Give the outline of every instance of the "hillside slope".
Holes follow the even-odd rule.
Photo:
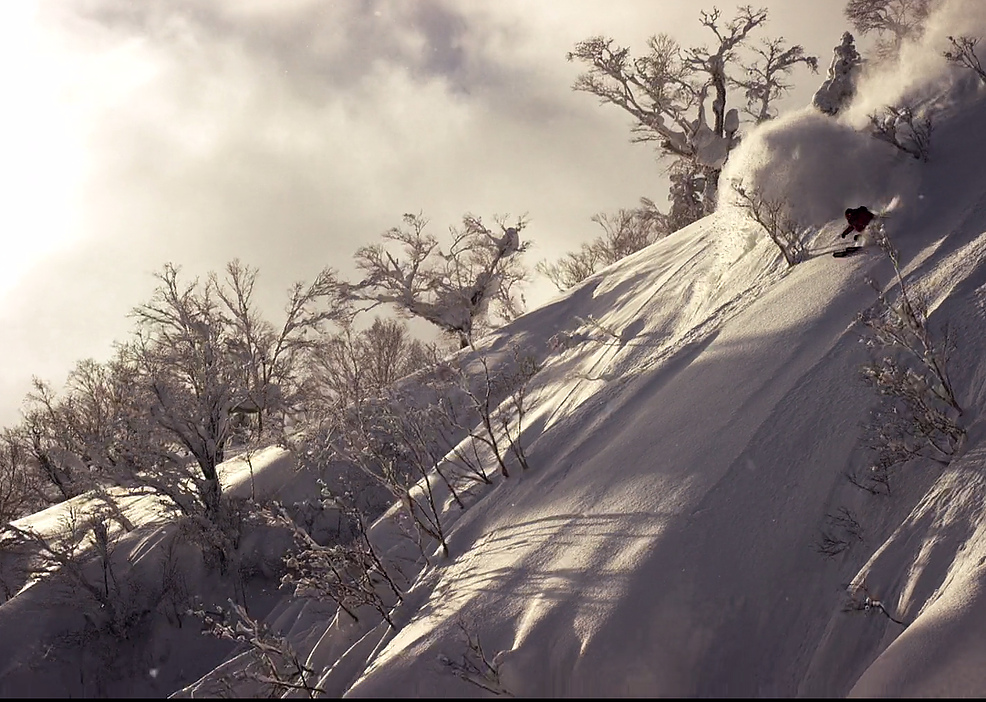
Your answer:
[[[875,301],[867,276],[889,285],[893,269],[877,250],[842,261],[826,256],[832,229],[813,243],[817,256],[785,273],[776,266],[776,253],[751,226],[727,209],[616,265],[559,300],[501,331],[501,337],[535,348],[560,321],[591,317],[611,331],[552,356],[533,382],[538,400],[527,434],[531,472],[502,483],[458,520],[452,532],[453,558],[429,571],[419,584],[422,605],[392,639],[381,644],[354,684],[327,690],[357,696],[470,694],[470,686],[449,674],[437,660],[463,651],[455,620],[467,614],[498,669],[502,687],[517,695],[761,696],[846,694],[862,674],[858,691],[927,689],[909,648],[923,651],[951,627],[967,639],[976,626],[954,620],[956,608],[975,616],[978,599],[950,597],[949,587],[979,593],[966,579],[980,552],[957,556],[967,539],[938,523],[946,517],[936,510],[964,474],[982,469],[978,409],[984,399],[982,320],[986,259],[986,180],[978,169],[986,154],[968,149],[982,107],[955,115],[939,135],[940,158],[923,167],[901,160],[920,196],[895,213],[888,228],[903,254],[909,281],[933,300],[932,327],[949,321],[956,331],[952,372],[969,428],[968,452],[940,477],[935,465],[909,465],[896,479],[892,498],[873,496],[850,486],[844,474],[873,458],[860,435],[878,396],[860,381],[856,370],[867,359],[856,315]],[[842,506],[857,516],[865,539],[831,561],[822,558],[814,548],[826,520]],[[844,613],[847,582],[862,581],[911,627],[898,645],[877,656],[904,628],[877,613]],[[975,484],[969,484],[945,522],[962,522],[961,534],[979,534]],[[968,679],[934,671],[936,681]],[[961,692],[981,695],[974,681]]]
[[[730,206],[617,263],[484,339],[460,361],[475,370],[480,354],[495,368],[518,354],[535,356],[542,366],[529,383],[522,439],[531,468],[460,490],[464,509],[439,490],[450,553],[445,558],[432,543],[422,560],[396,505],[372,525],[371,538],[409,585],[390,627],[366,607],[358,618],[277,592],[250,593],[259,615],[290,640],[327,696],[450,697],[487,695],[491,690],[519,696],[781,696],[984,695],[986,525],[983,516],[986,384],[986,98],[966,88],[940,110],[931,161],[923,164],[830,118],[806,111],[762,128],[736,155],[737,171],[781,186],[800,213],[826,212],[827,222],[815,222],[807,260],[789,270],[759,227]],[[858,316],[877,302],[869,280],[895,296],[894,268],[875,245],[847,259],[832,259],[844,206],[900,201],[886,222],[909,288],[928,300],[930,327],[950,326],[955,346],[949,366],[968,434],[963,450],[949,466],[912,460],[892,476],[892,495],[873,495],[850,484],[847,472],[866,471],[874,456],[863,431],[880,399],[857,372],[869,358]],[[5,695],[91,693],[90,671],[48,656],[45,635],[76,636],[85,626],[63,593],[49,593],[41,582],[0,606],[0,689]],[[257,695],[253,682],[230,678],[248,667],[250,656],[238,650],[210,673],[188,684],[227,652],[197,646],[177,615],[178,629],[163,620],[148,623],[138,668],[98,692],[164,694],[186,684],[177,696]],[[264,496],[313,491],[314,476],[300,477],[290,456],[272,450],[245,470],[241,463],[224,465],[231,491]],[[121,564],[152,564],[168,527],[141,525],[120,552]],[[857,519],[859,537],[831,559],[816,552],[819,538],[842,508]],[[458,677],[448,664],[471,656],[461,625],[480,643],[490,668]],[[845,611],[850,590],[863,583],[887,610]],[[832,145],[860,144],[867,167],[843,172]],[[212,583],[204,567],[185,573],[190,591],[201,592]],[[53,524],[66,508],[33,518],[33,524]],[[759,147],[772,157],[755,165]],[[138,522],[146,504],[127,513]]]

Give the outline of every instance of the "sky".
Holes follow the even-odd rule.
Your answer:
[[[403,212],[423,212],[439,235],[468,212],[485,217],[527,214],[534,246],[527,263],[557,258],[600,233],[590,216],[636,205],[642,195],[664,205],[668,186],[650,146],[629,143],[630,117],[570,88],[580,68],[564,59],[577,41],[599,33],[638,49],[649,35],[666,30],[687,45],[703,40],[695,3],[667,0],[600,2],[327,2],[320,0],[230,0],[145,3],[128,0],[24,1],[0,6],[0,70],[10,106],[0,117],[0,235],[5,254],[0,264],[0,426],[13,424],[33,374],[59,385],[78,359],[105,360],[132,328],[127,312],[150,297],[156,272],[167,262],[178,264],[189,277],[203,275],[235,258],[260,268],[259,301],[274,319],[292,282],[311,279],[326,264],[351,276],[354,250],[399,223]],[[826,66],[845,26],[839,4],[770,0],[767,34],[802,44]],[[787,106],[804,105],[823,77],[800,71]],[[526,293],[531,308],[556,292],[540,279]]]

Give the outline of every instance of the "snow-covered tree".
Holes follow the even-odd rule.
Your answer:
[[[230,327],[230,339],[226,349],[228,354],[235,357],[242,374],[240,381],[244,389],[244,399],[231,409],[234,413],[256,415],[258,436],[267,436],[266,429],[283,430],[287,415],[298,408],[304,390],[300,374],[302,361],[313,348],[325,322],[341,321],[343,304],[335,297],[338,289],[334,272],[324,268],[311,284],[295,283],[289,291],[282,324],[278,328],[261,316],[254,303],[253,293],[258,271],[235,260],[227,265],[225,278],[221,280],[213,273],[210,277],[210,284],[224,307]],[[275,427],[269,427],[266,420],[273,420]]]
[[[198,483],[199,495],[208,516],[218,515],[221,491],[217,467],[224,459],[231,428],[230,411],[246,399],[248,389],[243,379],[244,363],[236,354],[229,354],[228,349],[237,343],[229,318],[224,313],[212,282],[183,284],[179,282],[179,269],[169,263],[157,276],[159,284],[151,300],[133,311],[139,325],[136,342],[130,348],[134,353],[133,360],[141,372],[141,382],[146,391],[144,398],[152,420],[197,463],[200,473]]]
[[[338,316],[337,284],[331,271],[323,270],[312,285],[296,284],[290,291],[283,325],[278,329],[262,318],[253,305],[252,295],[257,271],[235,261],[227,266],[225,281],[212,273],[205,282],[179,283],[179,268],[169,264],[157,276],[159,283],[151,301],[133,310],[139,325],[133,341],[121,348],[122,365],[135,373],[135,393],[140,402],[126,414],[136,431],[142,422],[156,428],[175,449],[172,454],[162,453],[149,462],[163,470],[153,485],[173,499],[186,512],[195,510],[167,478],[167,471],[182,472],[182,455],[190,457],[198,467],[198,499],[210,521],[220,518],[220,486],[216,467],[223,461],[234,430],[233,416],[247,412],[263,417],[287,414],[301,393],[303,356],[313,347],[324,322]],[[151,467],[138,457],[138,469],[146,479]]]
[[[551,264],[543,260],[537,264],[536,270],[547,277],[560,291],[564,291],[591,275],[598,270],[644,248],[670,232],[669,217],[660,211],[652,201],[642,197],[640,207],[620,210],[614,214],[597,213],[590,219],[603,229],[604,233],[589,243],[584,243],[579,251],[568,253],[555,263]]]
[[[776,117],[776,111],[773,106],[777,100],[792,87],[785,79],[800,62],[806,65],[812,73],[817,73],[818,61],[816,57],[805,54],[803,47],[798,45],[787,47],[783,39],[764,40],[760,46],[750,49],[759,57],[746,67],[746,76],[735,80],[736,85],[744,91],[747,102],[744,112],[755,120],[758,124]]]
[[[405,228],[394,227],[383,234],[384,241],[400,245],[403,254],[394,255],[384,243],[361,247],[355,254],[356,266],[366,274],[359,283],[343,286],[343,295],[357,305],[367,302],[366,310],[380,304],[391,304],[401,313],[426,320],[458,338],[461,347],[467,346],[481,324],[512,320],[521,312],[523,302],[516,294],[517,285],[527,277],[518,255],[527,250],[529,242],[521,243],[519,234],[527,224],[521,217],[512,227],[498,221],[501,230],[499,234],[486,227],[477,216],[465,215],[461,229],[450,228],[451,241],[446,249],[440,246],[438,239],[423,230],[429,222],[419,214],[404,214]]]
[[[855,96],[857,81],[862,67],[863,61],[855,46],[853,34],[844,31],[840,44],[835,47],[832,61],[828,70],[826,79],[812,98],[812,105],[827,115],[835,115],[842,111]]]
[[[20,444],[20,453],[37,472],[48,489],[43,489],[40,494],[49,503],[61,501],[75,496],[89,487],[86,477],[79,469],[79,464],[72,452],[73,445],[64,429],[64,412],[51,385],[34,376],[32,380],[33,389],[26,398],[21,423],[10,432],[9,436]]]
[[[378,318],[369,327],[358,332],[348,325],[339,333],[322,336],[313,351],[308,370],[310,389],[318,399],[315,403],[323,408],[332,407],[341,409],[366,400],[401,378],[437,362],[440,352],[437,346],[425,344],[411,337],[406,325],[396,320]]]
[[[705,215],[702,195],[705,191],[706,174],[704,169],[691,160],[679,157],[671,166],[669,170],[670,189],[669,198],[671,202],[671,206],[668,217],[668,227],[671,232],[676,231],[696,221]]]
[[[44,507],[36,497],[37,487],[37,476],[28,470],[22,447],[9,430],[0,434],[0,526]],[[0,573],[0,586],[3,579]]]
[[[885,58],[895,56],[905,40],[914,39],[920,36],[927,19],[937,0],[849,0],[844,10],[844,15],[862,36],[873,31],[878,37],[876,48],[877,55]]]
[[[648,39],[648,54],[635,59],[630,57],[629,49],[615,45],[613,40],[598,36],[579,42],[566,58],[588,64],[588,71],[577,78],[573,89],[597,95],[603,103],[614,104],[631,114],[636,120],[633,130],[635,141],[657,142],[661,155],[687,160],[703,172],[703,209],[706,214],[715,208],[719,175],[731,149],[738,143],[739,114],[737,109],[727,107],[729,87],[742,87],[746,95],[748,109],[754,109],[756,115],[770,116],[772,101],[788,87],[782,80],[799,62],[814,68],[816,59],[805,55],[801,46],[786,48],[780,39],[766,43],[753,63],[745,64],[739,54],[751,33],[767,21],[767,11],[742,6],[731,21],[723,23],[719,9],[700,12],[700,23],[716,37],[711,49],[703,46],[685,49],[670,35],[662,33]],[[708,107],[712,111],[711,124],[707,114]],[[742,77],[731,75],[737,70]]]
[[[975,50],[980,39],[966,36],[952,37],[948,37],[952,49],[945,50],[943,54],[947,61],[960,65],[976,73],[984,84],[986,84],[986,72]]]

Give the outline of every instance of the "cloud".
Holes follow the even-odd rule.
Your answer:
[[[439,78],[455,93],[509,80],[502,70],[503,62],[493,57],[487,49],[499,40],[498,32],[520,32],[519,26],[479,25],[472,17],[446,3],[430,0],[403,3],[372,0],[336,3],[314,2],[260,2],[175,0],[167,3],[122,2],[118,0],[96,0],[79,7],[73,19],[105,29],[119,36],[140,38],[162,53],[192,61],[197,55],[227,52],[250,58],[258,79],[281,75],[298,94],[318,104],[332,100],[337,93],[373,79],[381,66],[399,67],[416,81],[426,83]]]

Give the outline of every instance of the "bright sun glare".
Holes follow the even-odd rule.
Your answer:
[[[82,159],[81,148],[69,108],[61,96],[67,77],[57,57],[44,46],[37,22],[37,3],[29,0],[0,3],[0,82],[5,94],[4,109],[0,111],[0,274],[0,304],[13,287],[45,256],[76,237],[75,195],[81,174]]]

